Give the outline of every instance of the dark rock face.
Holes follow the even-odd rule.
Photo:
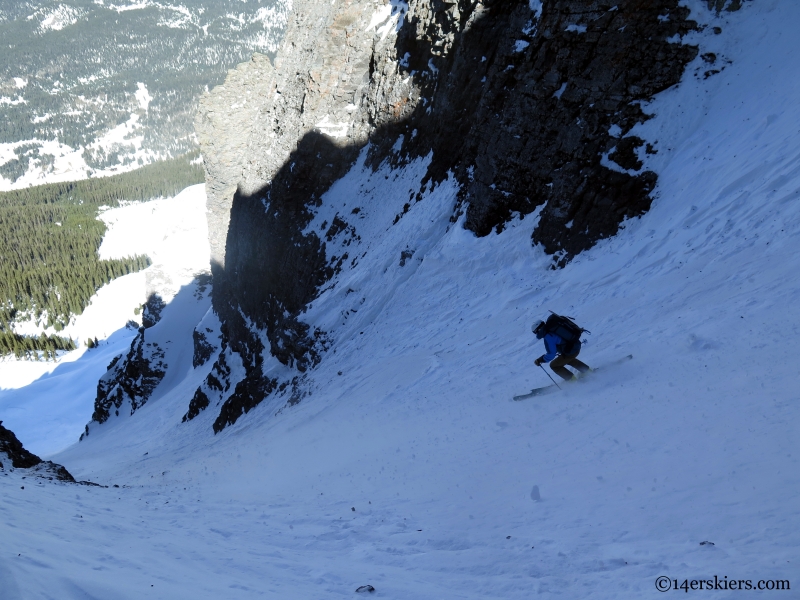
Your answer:
[[[486,2],[480,16],[462,9],[460,34],[455,35],[453,52],[436,59],[439,72],[430,115],[422,111],[408,125],[423,132],[417,144],[435,149],[431,177],[440,180],[448,170],[454,170],[462,184],[461,198],[467,212],[466,227],[481,236],[502,228],[514,213],[525,215],[546,203],[533,237],[560,266],[602,238],[616,234],[620,221],[646,212],[657,177],[653,172],[638,172],[643,166],[636,153],[644,141],[626,135],[635,125],[648,119],[638,103],[679,82],[686,63],[696,57],[697,49],[674,41],[696,26],[676,0],[631,0],[613,3],[590,0],[544,1],[541,16],[536,20],[527,3]],[[412,56],[429,54],[419,52],[421,22],[413,23],[398,40],[399,54],[408,46]],[[473,25],[464,32],[463,21],[471,19]],[[601,164],[604,154],[613,165]]]
[[[232,370],[228,363],[230,351],[224,335],[221,350],[211,370],[202,384],[197,389],[189,405],[188,412],[182,417],[182,422],[190,421],[196,417],[211,404],[212,398],[217,406],[221,403],[226,394],[231,390],[231,382]]]
[[[288,164],[277,173],[269,185],[250,195],[237,191],[233,198],[225,250],[226,264],[236,268],[223,268],[217,263],[212,263],[214,308],[224,322],[223,339],[242,359],[246,374],[222,405],[214,427],[215,433],[234,422],[276,389],[277,381],[263,375],[264,353],[269,353],[282,363],[303,372],[317,363],[326,343],[323,331],[313,331],[298,318],[319,287],[334,273],[334,267],[328,265],[323,243],[314,231],[305,235],[303,230],[312,217],[309,206],[352,166],[359,152],[355,147],[343,149],[333,144],[324,135],[312,133],[304,137],[290,156]],[[209,395],[228,391],[230,370],[221,356],[204,385],[196,391],[183,421],[190,420],[209,405]],[[294,265],[294,275],[287,278],[286,265]],[[266,331],[265,341],[255,331]]]
[[[36,475],[52,480],[54,478],[60,481],[63,481],[71,483],[79,483],[85,485],[100,485],[89,482],[77,482],[64,466],[55,463],[51,461],[43,461],[35,467]]]
[[[182,422],[186,422],[193,419],[209,406],[212,396],[219,403],[225,393],[229,391],[230,387],[231,368],[227,363],[227,358],[229,354],[227,343],[223,340],[222,349],[210,372],[201,386],[197,388],[191,401],[187,413],[182,417]]]
[[[27,451],[16,437],[14,433],[3,426],[0,420],[0,451],[6,454],[11,463],[14,468],[31,468],[43,462],[39,457]]]
[[[13,468],[22,469],[35,469],[39,475],[50,479],[55,478],[62,481],[75,482],[73,476],[62,466],[50,461],[45,461],[25,449],[13,432],[4,427],[0,420],[0,454],[7,456]],[[4,468],[1,463],[0,468]]]
[[[212,265],[215,282],[213,301],[215,308],[227,325],[233,349],[251,358],[254,367],[260,364],[263,345],[259,340],[248,340],[246,349],[241,345],[251,324],[267,333],[270,353],[284,364],[295,367],[302,373],[319,359],[314,340],[322,334],[309,331],[309,327],[296,318],[314,297],[319,286],[333,274],[333,268],[328,265],[323,244],[315,232],[302,233],[312,216],[309,208],[334,182],[345,174],[357,157],[358,148],[339,148],[321,134],[311,133],[303,138],[289,158],[288,164],[277,173],[269,185],[249,196],[237,192],[233,199],[226,249],[226,265],[236,265],[225,269]],[[242,319],[236,306],[252,321],[247,325]],[[287,277],[286,265],[293,265],[292,277]]]
[[[166,305],[166,304],[159,294],[154,293],[149,296],[143,307],[142,316],[142,325],[146,328],[153,327],[161,318],[161,314]]]
[[[260,376],[249,376],[239,382],[230,398],[222,405],[219,415],[212,426],[215,433],[236,422],[240,416],[250,411],[274,391],[278,381]]]
[[[209,343],[205,333],[196,329],[193,332],[193,367],[196,368],[203,365],[210,359],[214,352],[215,348],[213,344]],[[211,329],[206,332],[211,334]]]
[[[198,388],[195,393],[190,403],[188,411],[182,418],[182,422],[186,422],[193,419],[209,406],[210,400],[202,389],[203,388]]]
[[[275,390],[278,384],[277,380],[265,377],[262,371],[264,348],[259,338],[248,329],[243,329],[243,337],[239,340],[237,356],[242,359],[245,372],[244,378],[236,382],[232,382],[232,369],[228,362],[229,352],[227,327],[223,327],[223,336],[222,349],[210,372],[203,383],[195,392],[187,412],[182,419],[183,423],[195,418],[214,401],[215,406],[220,406],[220,411],[213,424],[214,433],[218,433],[228,425],[235,423],[241,415],[247,413]]]
[[[111,415],[112,409],[119,415],[119,409],[127,398],[130,402],[131,414],[145,404],[166,373],[167,365],[163,360],[165,353],[157,344],[145,342],[146,329],[142,327],[132,342],[128,355],[119,355],[109,364],[107,372],[98,383],[94,409],[92,420],[103,424]],[[81,439],[90,432],[88,426],[82,435]]]
[[[453,219],[466,210],[466,227],[480,236],[499,230],[516,214],[527,215],[544,205],[532,241],[553,256],[554,269],[619,229],[620,222],[648,211],[657,174],[642,170],[644,153],[658,151],[629,132],[648,117],[639,104],[678,82],[686,65],[699,50],[680,43],[680,36],[697,27],[677,0],[543,0],[540,6],[527,0],[415,0],[386,7],[385,26],[370,28],[377,5],[366,0],[299,0],[274,66],[261,55],[232,71],[227,81],[203,100],[197,124],[206,169],[215,310],[222,320],[225,343],[242,358],[246,376],[234,385],[219,364],[195,395],[185,421],[220,399],[215,432],[231,423],[275,390],[278,382],[263,375],[264,357],[270,355],[302,374],[317,363],[330,341],[300,320],[300,315],[345,258],[326,256],[325,242],[348,228],[347,217],[337,217],[323,236],[305,230],[320,196],[351,167],[362,148],[369,142],[368,166],[376,167],[387,159],[394,165],[432,153],[433,159],[423,187],[438,184],[451,171],[461,184],[460,202]],[[405,137],[399,157],[392,150],[401,134]],[[235,389],[223,404],[220,389]],[[402,265],[414,254],[411,248],[399,258]]]

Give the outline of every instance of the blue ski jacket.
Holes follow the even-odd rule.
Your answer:
[[[559,353],[557,349],[558,345],[563,344],[563,339],[559,336],[553,333],[549,333],[544,336],[543,340],[545,345],[546,353],[542,358],[544,362],[551,362]],[[571,354],[570,355],[576,354],[580,351],[581,345],[580,339],[574,343]]]

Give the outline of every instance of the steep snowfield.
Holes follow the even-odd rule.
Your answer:
[[[298,406],[284,407],[287,398],[270,399],[215,437],[211,434],[214,406],[186,425],[179,421],[208,366],[193,370],[136,413],[95,428],[87,439],[52,457],[80,477],[119,489],[41,484],[14,472],[0,477],[0,587],[8,598],[338,598],[370,583],[380,598],[643,598],[656,594],[655,579],[790,580],[796,597],[800,515],[798,358],[800,219],[799,3],[764,0],[718,18],[695,41],[727,68],[704,80],[705,63],[699,57],[680,86],[662,93],[650,109],[658,115],[635,133],[655,143],[659,153],[648,160],[661,177],[652,210],[560,271],[549,271],[549,258],[528,245],[536,217],[515,221],[504,234],[478,239],[449,221],[456,189],[448,182],[435,189],[392,226],[425,162],[371,175],[359,164],[326,195],[312,228],[341,210],[364,209],[364,225],[341,272],[306,315],[332,333],[336,349],[307,380],[308,394]],[[580,358],[597,367],[632,352],[635,359],[544,398],[514,403],[510,396],[550,382],[531,362],[543,351],[530,333],[530,324],[550,309],[572,315],[593,332]],[[753,598],[758,592],[698,591],[705,598]],[[333,256],[345,249],[343,237],[330,244]],[[172,316],[160,324],[166,337]]]

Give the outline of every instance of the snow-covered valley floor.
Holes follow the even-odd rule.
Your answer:
[[[552,597],[606,599],[658,597],[657,576],[678,580],[789,580],[791,591],[688,590],[705,598],[797,597],[800,586],[800,358],[797,352],[800,312],[800,122],[799,3],[766,0],[714,19],[724,34],[697,34],[701,49],[733,62],[707,80],[699,57],[680,85],[661,94],[648,109],[658,116],[633,132],[656,144],[659,153],[647,160],[660,177],[652,210],[557,272],[529,240],[536,218],[517,220],[502,234],[479,239],[449,221],[456,189],[446,182],[411,210],[356,270],[343,272],[337,287],[324,293],[308,313],[309,320],[330,326],[336,349],[309,378],[309,395],[298,405],[284,408],[286,399],[269,399],[214,437],[212,406],[190,423],[180,423],[190,398],[211,364],[174,377],[139,411],[97,427],[85,440],[50,456],[78,477],[110,486],[103,488],[41,482],[16,471],[0,474],[0,587],[4,598],[270,598],[323,599],[353,596],[358,585],[373,584],[373,597],[412,600]],[[549,309],[571,315],[593,332],[580,357],[595,367],[632,352],[635,359],[543,398],[513,403],[510,396],[550,382],[532,361],[544,351],[529,327]],[[400,203],[419,164],[388,178],[356,166],[346,180],[324,199],[331,204],[358,194]],[[8,424],[33,452],[46,450],[47,427],[17,427]],[[31,386],[17,390],[47,414],[58,401]],[[165,310],[163,328],[190,309],[176,301]],[[397,266],[400,250],[413,242],[414,254],[408,266]],[[344,320],[345,299],[365,306]],[[71,379],[94,390],[96,379]],[[0,415],[8,410],[7,396],[0,395]]]

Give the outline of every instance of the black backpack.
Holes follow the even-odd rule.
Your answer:
[[[570,354],[584,332],[591,333],[587,330],[579,326],[569,317],[559,315],[551,311],[551,315],[547,319],[545,323],[545,331],[556,335],[564,341],[557,346],[557,351],[561,354]]]

